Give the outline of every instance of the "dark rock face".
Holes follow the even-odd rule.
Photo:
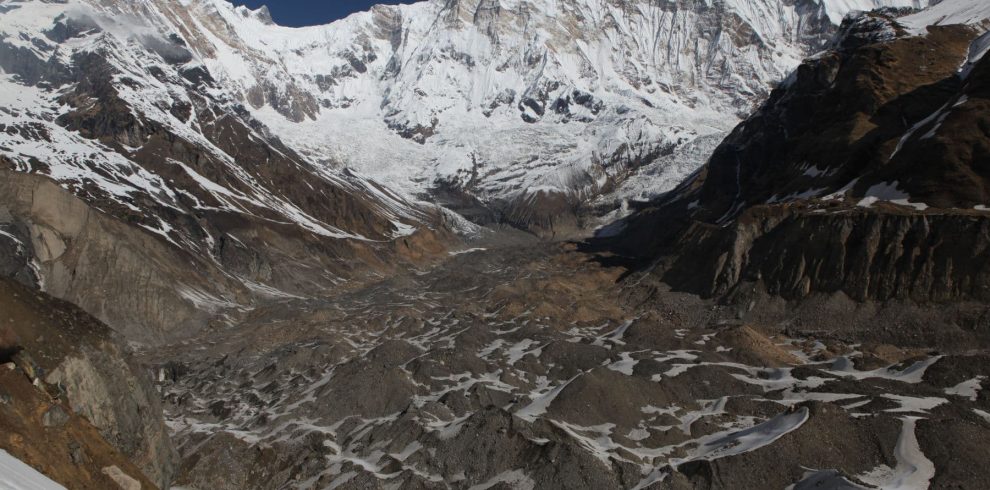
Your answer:
[[[0,368],[0,428],[3,432],[0,449],[34,468],[52,480],[64,484],[66,488],[85,490],[102,490],[118,488],[115,478],[103,472],[104,468],[116,468],[118,474],[141,485],[141,488],[153,489],[168,485],[167,481],[153,480],[145,475],[140,468],[119,450],[104,440],[98,430],[83,416],[74,412],[65,400],[51,397],[56,387],[40,382],[32,383],[18,365]],[[4,474],[6,482],[13,475]]]
[[[816,213],[806,209],[778,209],[759,207],[747,211],[728,227],[695,224],[686,231],[668,270],[663,274],[665,280],[691,291],[706,295],[723,295],[741,282],[760,283],[770,294],[799,300],[813,291],[831,293],[840,291],[858,301],[872,300],[907,299],[925,302],[964,299],[987,300],[990,287],[990,220],[978,213],[940,214],[920,214],[859,210],[838,214]]]
[[[900,141],[914,126],[960,96],[962,82],[955,73],[965,57],[974,33],[964,26],[937,28],[928,36],[899,38],[888,42],[867,44],[857,49],[828,51],[800,66],[755,114],[735,129],[716,151],[691,186],[696,186],[699,211],[694,214],[708,221],[727,220],[747,206],[783,201],[789,196],[812,192],[808,197],[822,196],[851,183],[854,196],[863,196],[869,188],[896,176],[904,192],[916,197],[908,182],[916,176],[905,167],[917,165],[915,158],[897,151],[904,144]],[[924,180],[935,180],[936,174],[946,176],[943,171],[928,174]],[[966,163],[980,165],[979,158]],[[936,203],[949,208],[949,203]]]
[[[983,59],[967,72],[956,73],[976,33],[963,25],[932,28],[927,36],[905,37],[891,10],[848,18],[831,49],[805,62],[771,95],[770,99],[719,146],[706,166],[674,192],[649,205],[626,221],[621,236],[601,240],[622,253],[646,262],[661,256],[658,274],[672,286],[707,296],[726,296],[742,284],[757,284],[772,296],[799,300],[813,293],[843,293],[858,301],[902,299],[932,303],[956,299],[985,301],[990,290],[987,248],[990,243],[990,216],[973,207],[988,200],[990,132],[984,131],[990,59]]]

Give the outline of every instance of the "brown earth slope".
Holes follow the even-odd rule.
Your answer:
[[[158,397],[146,376],[117,343],[106,326],[76,307],[0,277],[0,354],[5,365],[0,374],[0,424],[4,429],[0,447],[64,484],[78,484],[78,488],[111,488],[101,470],[115,465],[143,483],[166,487],[172,478],[174,453],[163,422]]]

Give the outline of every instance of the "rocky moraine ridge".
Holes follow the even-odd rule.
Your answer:
[[[70,1],[0,0],[0,479],[0,488],[217,490],[378,488],[857,489],[987,488],[990,482],[984,451],[990,439],[990,59],[990,7],[981,0],[744,1],[682,2],[457,0],[377,7],[327,26],[293,29],[276,26],[268,15],[215,0]]]

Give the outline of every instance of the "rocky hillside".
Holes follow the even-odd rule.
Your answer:
[[[70,488],[90,489],[132,488],[127,482],[139,482],[145,488],[168,488],[176,470],[176,455],[162,419],[159,397],[145,371],[138,366],[107,327],[78,308],[0,277],[0,309],[3,313],[3,323],[0,327],[0,406],[0,448]]]
[[[320,302],[304,300],[265,309],[235,330],[206,332],[192,342],[144,353],[160,369],[166,414],[181,459],[177,485],[201,490],[414,488],[763,490],[770,489],[986,488],[990,476],[982,448],[990,437],[989,328],[974,334],[953,325],[950,315],[901,307],[885,317],[866,307],[842,318],[789,309],[781,324],[739,322],[734,310],[688,294],[658,293],[643,302],[633,281],[619,281],[622,269],[602,265],[556,244],[528,242],[465,252],[430,270],[401,273],[365,289]],[[911,344],[889,344],[909,329]]]
[[[984,4],[961,0],[941,4],[919,14],[902,17],[903,11],[889,10],[848,17],[829,49],[805,61],[754,115],[738,126],[716,150],[708,164],[676,190],[609,231],[617,235],[603,240],[648,263],[660,257],[657,270],[673,286],[706,295],[721,296],[753,283],[772,294],[796,300],[814,292],[842,292],[856,300],[906,298],[919,301],[988,298],[990,221],[986,206],[990,199],[990,132],[987,128],[990,62],[985,56],[990,13]]]

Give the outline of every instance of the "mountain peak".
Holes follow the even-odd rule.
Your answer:
[[[251,17],[256,19],[266,25],[275,25],[267,5],[263,5],[253,11],[243,6],[237,7],[237,11],[246,17]]]

